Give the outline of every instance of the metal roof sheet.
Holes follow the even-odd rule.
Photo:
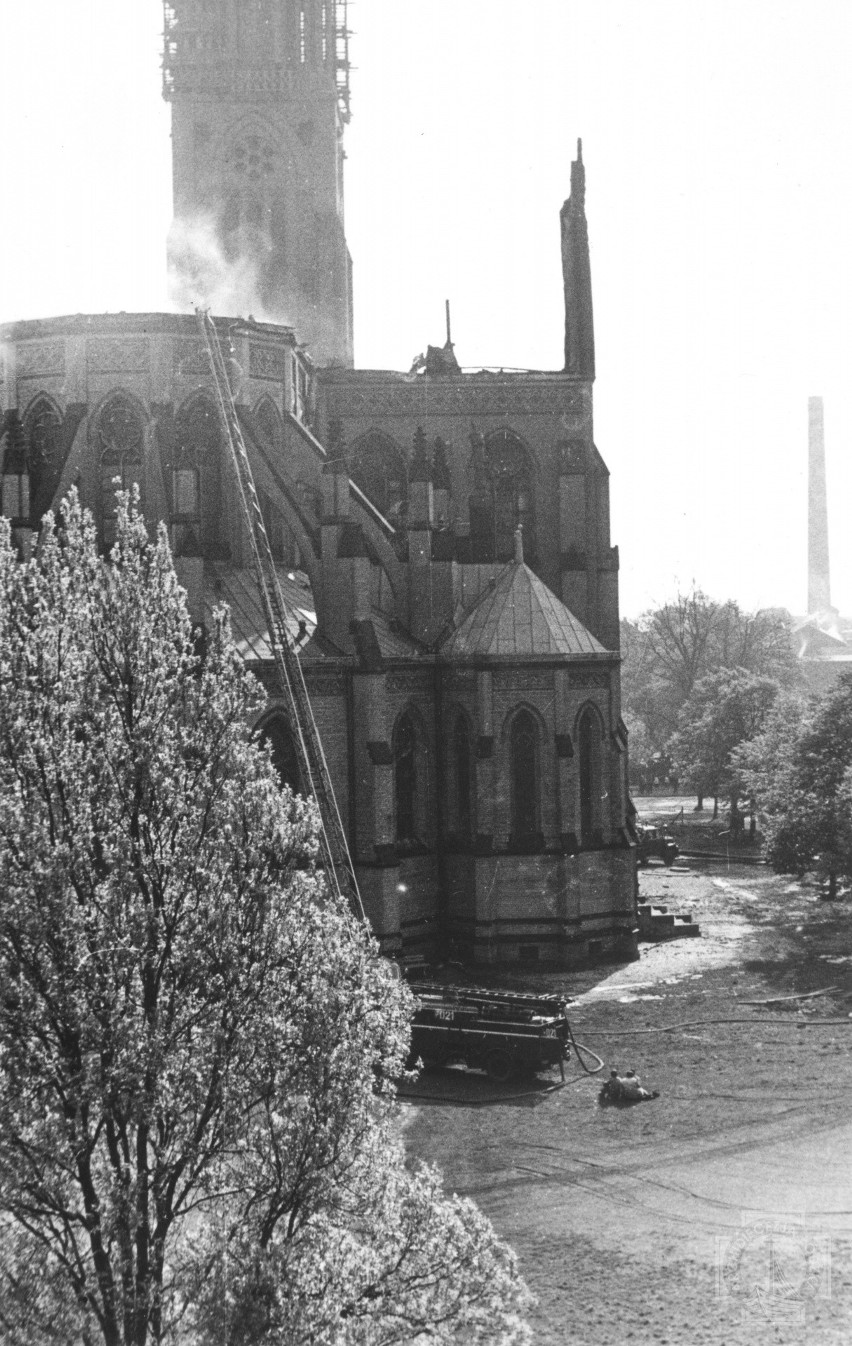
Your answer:
[[[230,610],[234,640],[239,654],[247,661],[270,661],[273,657],[265,615],[263,611],[253,568],[236,568],[220,562],[205,566],[205,619],[209,622],[214,608],[226,603]],[[276,565],[276,572],[288,613],[288,631],[295,643],[299,638],[299,621],[304,620],[308,637],[313,636],[317,623],[311,588],[307,576],[284,565]],[[301,648],[307,643],[302,637]]]
[[[511,561],[494,582],[477,600],[443,644],[442,652],[456,656],[515,655],[589,656],[609,653],[524,562]]]

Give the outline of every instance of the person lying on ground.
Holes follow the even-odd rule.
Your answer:
[[[651,1100],[659,1097],[659,1091],[651,1091],[643,1087],[640,1079],[634,1071],[630,1070],[623,1076],[619,1076],[617,1071],[611,1070],[610,1078],[604,1085],[601,1092],[601,1101],[616,1102],[634,1102]]]

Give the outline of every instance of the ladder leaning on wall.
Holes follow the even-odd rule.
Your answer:
[[[222,423],[229,448],[251,546],[257,584],[268,627],[274,662],[289,705],[289,715],[302,781],[317,807],[320,820],[320,842],[323,866],[332,891],[349,905],[356,916],[366,922],[354,868],[318,729],[314,718],[298,654],[289,637],[287,626],[287,610],[282,594],[235,405],[234,394],[216,328],[208,310],[196,308],[197,325],[209,358]]]

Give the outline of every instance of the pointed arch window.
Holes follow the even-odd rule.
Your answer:
[[[172,523],[178,526],[175,541],[176,555],[208,554],[212,559],[228,559],[229,553],[226,536],[221,485],[221,433],[218,411],[206,398],[198,398],[186,406],[177,417],[175,453],[172,466]]]
[[[430,778],[430,759],[428,745],[421,724],[411,709],[403,712],[397,720],[392,737],[395,827],[396,842],[401,849],[421,852],[435,840],[431,812],[434,803]]]
[[[257,193],[249,190],[239,193],[231,193],[223,208],[221,218],[224,249],[229,260],[235,260],[253,246],[263,246],[263,240],[257,236],[263,234],[268,225],[269,215],[269,208]]]
[[[581,714],[578,726],[578,735],[580,815],[580,835],[583,846],[602,841],[601,822],[601,729],[597,714],[588,706]]]
[[[506,429],[488,436],[485,446],[484,469],[486,484],[487,515],[484,523],[489,535],[481,540],[480,545],[488,554],[484,559],[510,561],[514,554],[514,534],[519,525],[523,530],[525,556],[533,558],[536,550],[534,501],[534,476],[526,449],[518,436]]]
[[[276,769],[282,786],[288,786],[293,793],[303,793],[303,787],[298,754],[290,725],[284,715],[276,714],[268,719],[262,727],[260,735],[261,744],[269,746],[273,764]]]
[[[229,181],[229,192],[221,211],[221,229],[226,253],[230,259],[237,259],[250,247],[259,243],[258,235],[264,235],[269,226],[271,192],[278,161],[274,139],[262,125],[251,128],[244,128],[229,145],[225,157]]]
[[[350,472],[356,484],[383,515],[392,523],[397,523],[405,513],[407,501],[407,475],[404,457],[393,441],[380,434],[371,434],[353,446],[350,458]]]
[[[521,710],[515,716],[512,722],[509,741],[510,771],[511,846],[521,849],[533,848],[539,844],[540,830],[540,797],[539,742],[538,726],[530,711]]]
[[[100,507],[103,541],[107,549],[115,542],[116,490],[131,490],[134,485],[139,488],[140,500],[143,505],[143,477],[145,424],[143,416],[136,404],[124,395],[117,395],[106,402],[98,416],[95,431],[96,450],[98,455],[100,478]]]
[[[46,397],[40,397],[27,414],[25,424],[25,440],[27,448],[27,461],[30,477],[30,495],[35,507],[39,509],[42,484],[52,468],[61,462],[62,418],[56,406]]]
[[[257,406],[254,413],[254,419],[258,428],[267,441],[278,450],[281,446],[282,434],[282,422],[277,409],[271,398],[265,396]]]
[[[450,746],[449,779],[449,832],[461,842],[469,842],[472,838],[474,827],[473,784],[473,762],[472,739],[469,721],[463,712],[459,712],[454,721]]]

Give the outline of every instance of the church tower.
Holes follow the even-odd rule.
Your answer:
[[[353,365],[351,264],[345,238],[343,192],[343,133],[349,114],[347,0],[165,0],[164,95],[172,104],[174,218],[168,247],[174,297],[183,303],[202,302],[218,310],[292,326],[318,364]]]

